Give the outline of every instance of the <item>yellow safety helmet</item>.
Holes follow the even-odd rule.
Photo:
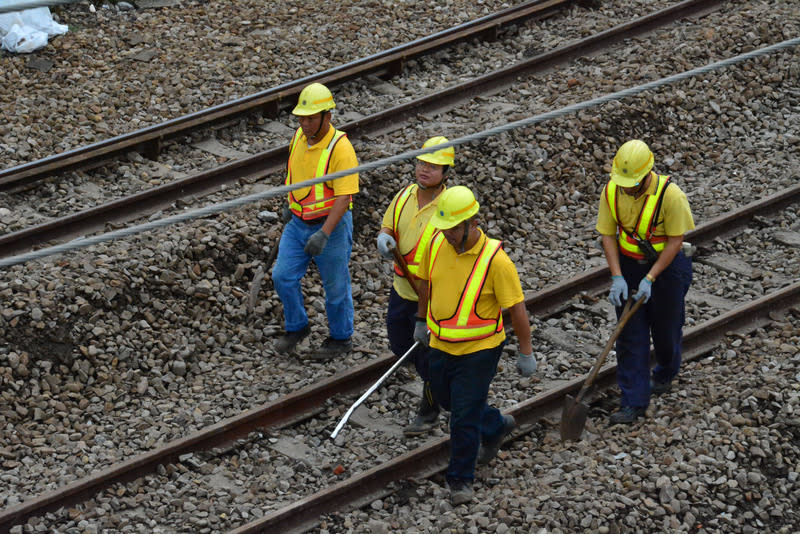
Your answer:
[[[417,156],[417,159],[433,164],[454,166],[454,147],[449,146],[433,152],[424,154]],[[436,136],[429,139],[423,144],[422,148],[427,148],[450,142],[445,136]]]
[[[637,185],[641,182],[642,178],[646,176],[652,168],[654,163],[654,156],[646,143],[640,140],[630,140],[622,145],[618,150],[612,164],[612,169],[610,175],[611,180],[621,187],[632,187]]]
[[[464,186],[455,186],[444,191],[440,196],[437,205],[436,211],[429,222],[436,228],[446,230],[454,227],[460,223],[469,219],[477,213],[479,209],[479,204],[470,189]]]
[[[304,88],[300,93],[296,107],[293,109],[292,114],[298,116],[309,116],[324,111],[335,108],[335,104],[332,93],[325,85],[318,83],[312,83]]]

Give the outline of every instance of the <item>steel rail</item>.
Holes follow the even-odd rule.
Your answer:
[[[240,438],[255,430],[279,426],[298,421],[319,410],[326,400],[335,395],[360,392],[384,373],[397,360],[392,356],[384,356],[304,388],[287,396],[201,430],[190,435],[69,484],[64,487],[31,499],[0,512],[0,534],[7,534],[12,526],[28,519],[82,500],[113,484],[130,480],[153,472],[158,465],[174,461],[184,454],[208,449]],[[686,237],[694,239],[695,245],[704,245],[719,237],[743,229],[755,216],[771,213],[800,200],[800,184],[766,198],[749,204],[740,209],[720,216],[696,228]],[[591,270],[565,281],[539,291],[526,300],[526,307],[534,315],[543,316],[563,307],[575,295],[581,292],[599,291],[607,286],[609,271],[606,267]],[[608,371],[601,370],[596,379],[596,384],[607,380]],[[417,459],[421,465],[436,465],[437,459]],[[566,385],[579,388],[582,380]],[[686,333],[685,342],[692,339],[691,331]],[[506,325],[511,323],[506,314]]]
[[[430,54],[457,43],[484,36],[491,40],[495,40],[500,29],[530,19],[541,19],[554,15],[577,0],[533,0],[363,58],[244,97],[142,129],[31,162],[0,171],[0,191],[28,186],[49,176],[72,170],[83,170],[97,167],[108,161],[134,151],[138,151],[155,160],[166,142],[186,136],[195,131],[230,122],[245,115],[260,113],[276,118],[281,109],[294,105],[298,94],[308,83],[319,82],[334,87],[369,74],[380,73],[392,76],[400,73],[406,60]]]
[[[175,201],[183,198],[202,195],[217,190],[220,186],[239,180],[256,181],[283,169],[288,155],[288,144],[231,163],[122,198],[21,230],[0,236],[0,257],[7,257],[29,250],[49,241],[75,237],[96,231],[111,223],[121,223],[151,211],[168,208]],[[478,94],[510,86],[521,76],[532,74],[622,40],[689,15],[696,14],[718,4],[722,0],[687,0],[680,3],[519,63],[436,93],[341,126],[351,138],[378,134],[398,127],[401,122],[421,113],[428,113],[450,107],[455,102],[469,99]]]
[[[318,524],[321,516],[360,506],[390,492],[386,487],[391,483],[410,478],[425,477],[445,469],[449,451],[449,437],[439,439],[304,498],[292,504],[267,514],[262,518],[234,529],[228,534],[278,533],[282,534],[304,532]],[[744,305],[687,331],[683,337],[684,362],[694,361],[707,353],[732,331],[744,332],[751,331],[769,322],[768,313],[787,309],[800,303],[800,281],[792,285]],[[558,416],[567,395],[576,393],[582,386],[584,378],[580,377],[556,389],[544,392],[505,411],[514,416],[520,426],[531,425],[550,415]],[[601,370],[595,382],[596,387],[608,388],[615,383],[616,365],[612,363]]]

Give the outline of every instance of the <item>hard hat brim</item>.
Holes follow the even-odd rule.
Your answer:
[[[425,162],[442,166],[453,166],[454,164],[448,161],[444,161],[440,158],[433,154],[421,154],[423,155],[417,156],[417,160],[418,159]]]
[[[435,228],[442,230],[448,230],[473,217],[479,210],[479,203],[475,200],[474,203],[465,213],[463,217],[452,218],[441,216],[439,210],[430,218],[430,224]]]
[[[611,181],[620,187],[626,188],[633,187],[640,183],[640,178],[639,180],[627,177],[611,172],[610,177]]]
[[[302,107],[298,105],[293,109],[291,113],[296,116],[310,116],[315,114],[324,112],[335,108],[335,105],[324,109],[312,110],[307,109]]]

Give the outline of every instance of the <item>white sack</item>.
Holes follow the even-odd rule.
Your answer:
[[[49,37],[62,34],[68,32],[68,26],[56,23],[47,7],[41,7],[21,11],[0,14],[0,47],[11,52],[28,53],[46,45]]]

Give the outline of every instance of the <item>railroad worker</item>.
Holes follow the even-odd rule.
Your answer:
[[[352,247],[352,196],[359,191],[358,173],[313,186],[294,190],[288,194],[288,204],[284,210],[285,226],[280,240],[277,258],[272,274],[275,288],[284,308],[285,333],[274,345],[278,353],[290,354],[299,342],[311,332],[305,308],[300,283],[312,258],[318,267],[324,290],[329,335],[311,355],[313,359],[325,360],[347,353],[352,347],[351,337],[353,332],[353,306],[349,264]],[[359,166],[356,154],[345,133],[334,128],[331,122],[335,102],[329,89],[320,83],[312,83],[303,89],[292,113],[297,116],[300,125],[291,141],[286,184],[295,184],[327,174]]]
[[[479,204],[469,188],[455,185],[441,194],[431,224],[440,231],[433,236],[420,261],[416,276],[428,282],[419,284],[419,300],[414,339],[427,344],[427,330],[431,332],[429,359],[431,388],[434,399],[451,412],[450,425],[451,453],[446,475],[452,504],[457,505],[471,501],[473,494],[472,486],[476,462],[486,463],[496,455],[503,439],[515,426],[514,418],[487,404],[489,386],[495,374],[506,338],[502,316],[502,306],[509,309],[512,325],[519,342],[517,368],[522,375],[529,376],[537,369],[531,343],[530,326],[518,273],[513,263],[502,248],[502,241],[488,238],[478,226]]]
[[[609,299],[620,316],[630,288],[637,288],[632,299],[644,298],[645,302],[624,328],[616,343],[618,365],[617,378],[621,393],[620,409],[610,416],[611,424],[631,423],[645,414],[652,394],[659,395],[668,391],[681,363],[681,345],[685,311],[684,300],[692,280],[691,259],[682,252],[684,234],[695,226],[686,195],[668,176],[653,173],[654,157],[646,142],[631,139],[620,147],[613,161],[610,178],[601,195],[596,228],[600,234],[605,255],[612,277]],[[650,377],[650,342],[651,334],[657,363]]]
[[[392,249],[397,248],[407,265],[409,273],[414,280],[421,257],[436,229],[429,222],[436,208],[439,196],[445,190],[448,171],[454,164],[454,147],[448,146],[434,152],[417,156],[415,171],[416,182],[408,185],[397,193],[384,214],[382,226],[377,238],[377,247],[381,255],[388,260],[394,260]],[[415,290],[404,276],[400,266],[394,263],[393,285],[390,294],[386,322],[390,348],[398,357],[406,353],[413,344],[413,337],[418,306],[418,298]],[[406,436],[421,435],[431,430],[438,420],[440,408],[433,398],[430,388],[427,348],[419,345],[409,357],[423,382],[422,395],[414,421],[403,430]],[[446,137],[437,136],[429,139],[423,144],[423,149],[449,142]]]

